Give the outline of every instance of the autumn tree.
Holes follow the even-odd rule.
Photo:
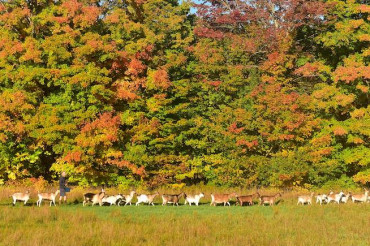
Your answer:
[[[67,170],[72,179],[84,184],[91,182],[126,182],[122,179],[123,173],[128,179],[137,180],[146,175],[145,169],[151,165],[150,160],[138,161],[143,157],[140,152],[134,152],[145,145],[138,144],[147,135],[143,128],[148,127],[149,132],[158,130],[162,123],[154,113],[169,102],[169,96],[175,83],[182,77],[181,66],[187,60],[184,55],[185,49],[192,40],[188,4],[179,4],[175,1],[101,1],[95,0],[33,1],[2,1],[0,8],[0,90],[2,94],[1,105],[1,144],[3,177],[10,178],[44,175],[50,178],[50,170],[56,172]],[[37,167],[41,172],[31,171]],[[150,126],[146,122],[154,122]]]

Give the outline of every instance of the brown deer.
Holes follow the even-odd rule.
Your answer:
[[[162,195],[162,199],[163,201],[162,206],[167,204],[168,203],[172,203],[173,205],[177,205],[178,207],[178,203],[180,199],[183,195],[184,194],[183,192],[179,194],[170,195],[172,194],[164,194]]]
[[[102,201],[105,195],[105,192],[103,188],[102,188],[101,192],[97,194],[93,193],[86,193],[82,196],[84,196],[83,206],[84,206],[89,202],[93,203],[92,204],[92,206],[96,204],[99,204],[101,207],[103,204],[103,202]]]
[[[260,205],[270,204],[269,205],[271,206],[275,204],[277,198],[282,196],[281,193],[278,193],[274,195],[270,196],[264,195],[265,196],[261,196],[259,195],[261,194],[257,193],[259,197],[260,201]]]
[[[253,205],[253,200],[256,196],[257,198],[257,194],[251,194],[253,195],[248,195],[240,196],[236,195],[237,203],[235,204],[240,204],[240,206],[243,206],[244,202],[245,203],[249,205]]]
[[[211,194],[212,201],[211,202],[210,206],[214,205],[215,206],[217,205],[215,204],[223,203],[225,207],[227,203],[230,206],[229,200],[233,197],[236,196],[236,193],[232,193],[230,194]]]

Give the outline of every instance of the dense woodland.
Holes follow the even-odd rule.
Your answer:
[[[370,185],[370,109],[369,105],[370,59],[370,6],[366,0],[206,0],[195,3],[171,0],[0,0],[0,183],[51,181],[56,179],[63,169],[68,173],[69,181],[81,185],[111,185],[156,187],[166,185],[177,187],[201,183],[218,186],[232,186],[321,187],[336,185],[347,187]]]

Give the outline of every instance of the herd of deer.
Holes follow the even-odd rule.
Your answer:
[[[131,204],[135,194],[137,195],[137,199],[136,206],[142,203],[146,203],[154,206],[154,198],[159,195],[159,192],[151,194],[137,194],[133,191],[126,195],[122,194],[107,196],[103,188],[100,193],[85,193],[83,196],[83,206],[89,203],[93,205],[99,204],[101,207],[103,204],[116,205],[120,206],[123,202],[125,206]],[[254,194],[240,196],[235,193],[225,194],[211,194],[211,201],[210,205],[216,206],[217,204],[230,205],[230,201],[234,196],[236,199],[236,203],[243,207],[243,204],[249,205],[253,205],[255,199],[259,199],[259,205],[272,205],[276,204],[278,198],[282,196],[280,192],[274,195],[260,195],[258,191]],[[353,203],[358,202],[370,202],[370,198],[368,195],[368,190],[365,188],[365,194],[353,195],[349,192],[346,196],[342,191],[337,194],[330,192],[328,195],[320,194],[316,196],[316,203],[320,203],[320,204],[333,202],[340,203],[347,203],[348,199],[352,199]],[[188,202],[190,206],[194,203],[198,207],[200,199],[204,197],[204,193],[190,195],[183,192],[178,194],[162,194],[162,205],[171,204],[178,206],[181,198],[183,197],[185,201],[185,206]],[[38,199],[36,205],[41,206],[42,201],[45,200],[50,202],[50,206],[55,205],[56,198],[59,193],[59,189],[54,193],[38,193]],[[28,191],[25,193],[15,193],[11,196],[13,199],[13,205],[15,205],[17,201],[22,201],[25,205],[30,198],[30,192]],[[311,205],[314,196],[314,192],[309,195],[299,196],[298,199],[297,205],[302,204],[302,205],[306,204]]]
[[[329,203],[334,202],[338,204],[343,203],[347,203],[351,198],[353,203],[358,202],[370,202],[370,198],[368,194],[369,193],[367,189],[363,189],[365,190],[364,194],[360,194],[354,195],[353,196],[351,192],[346,193],[345,195],[342,191],[339,193],[335,193],[331,191],[328,195],[324,194],[320,194],[316,196],[316,203],[320,203],[321,206],[324,203]],[[298,199],[297,205],[302,204],[302,205],[307,204],[311,205],[312,204],[312,200],[314,196],[314,194],[312,191],[311,195],[299,196]]]

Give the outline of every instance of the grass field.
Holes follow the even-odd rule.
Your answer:
[[[45,203],[40,209],[34,205],[30,206],[24,206],[20,203],[13,207],[8,202],[0,204],[0,245],[365,245],[370,245],[370,204],[338,204],[303,206],[297,206],[293,198],[271,207],[263,207],[259,206],[243,207],[236,206],[226,207],[221,206],[211,207],[207,204],[203,204],[198,207],[181,206],[177,207],[169,206],[165,207],[159,206],[152,207],[148,205],[120,207],[83,207],[79,204],[50,207]]]

